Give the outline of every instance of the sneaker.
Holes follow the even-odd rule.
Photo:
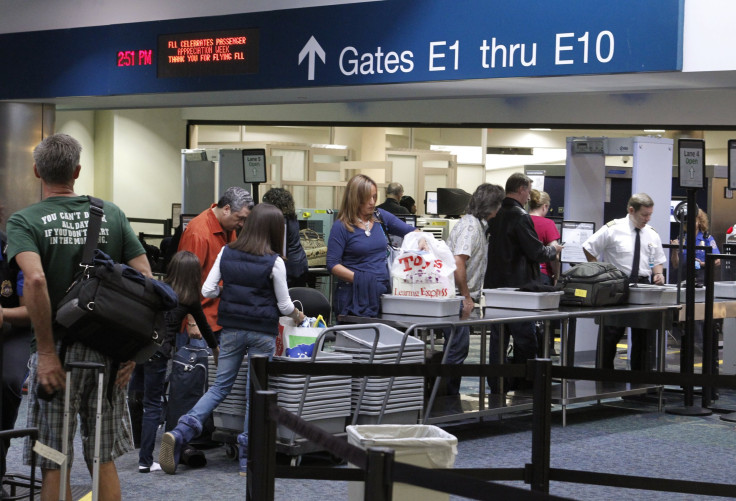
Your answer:
[[[156,471],[161,471],[162,469],[160,464],[155,462],[153,462],[151,466],[145,466],[139,465],[138,470],[139,473],[148,473]]]
[[[161,441],[159,456],[159,463],[164,472],[168,474],[174,474],[179,462],[182,445],[182,441],[178,432],[175,429],[164,434]]]

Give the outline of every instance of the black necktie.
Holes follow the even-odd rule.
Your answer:
[[[636,234],[633,262],[630,277],[630,283],[637,283],[639,278],[640,251],[641,249],[640,232],[640,228],[635,228]]]

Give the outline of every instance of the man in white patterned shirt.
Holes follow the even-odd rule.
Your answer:
[[[497,185],[485,183],[477,187],[471,198],[465,214],[454,226],[447,241],[447,243],[455,258],[456,269],[454,273],[455,283],[459,295],[463,297],[461,319],[466,319],[470,314],[474,306],[474,302],[479,300],[486,270],[488,255],[487,224],[497,213],[505,196],[504,189]],[[465,326],[457,329],[451,343],[446,346],[447,354],[445,364],[462,364],[467,356],[469,348],[469,327]],[[459,395],[461,377],[452,377],[447,381],[447,395]],[[449,339],[450,329],[446,329],[445,336]]]

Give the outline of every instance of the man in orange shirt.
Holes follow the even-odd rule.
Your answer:
[[[197,256],[200,262],[201,270],[200,284],[205,281],[221,249],[237,237],[236,232],[241,229],[254,204],[253,199],[248,191],[240,187],[229,187],[217,202],[190,221],[181,235],[178,250],[191,252]],[[190,388],[182,395],[172,389],[170,396],[166,420],[166,431],[173,429],[182,413],[187,411],[202,394],[202,386],[198,385],[198,389]],[[207,321],[219,342],[219,332],[222,328],[217,323],[219,299],[207,299],[199,295]],[[182,462],[192,467],[203,467],[206,463],[205,455],[188,444],[182,452]],[[192,339],[201,340],[202,336],[192,316],[188,314],[185,319],[187,336]],[[187,342],[177,336],[177,350]],[[205,347],[204,341],[196,341],[193,345],[197,347]],[[212,424],[210,420],[205,438],[210,434]]]
[[[207,209],[191,220],[182,234],[178,249],[192,252],[198,257],[202,268],[201,283],[205,281],[222,247],[235,240],[237,236],[236,232],[241,229],[254,204],[253,199],[248,191],[240,187],[229,187],[218,202]],[[203,309],[212,330],[217,334],[221,329],[217,322],[217,317],[219,298],[211,299],[201,297]],[[192,337],[199,337],[199,332],[192,319],[188,318],[188,331]]]

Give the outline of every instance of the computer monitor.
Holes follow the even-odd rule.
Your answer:
[[[464,190],[457,188],[437,188],[437,208],[438,214],[449,216],[460,216],[465,214],[467,207],[472,195]]]
[[[416,228],[417,226],[417,216],[415,215],[397,214],[396,217],[401,220],[407,224]],[[398,248],[401,247],[403,241],[403,237],[394,235],[388,235],[391,245]]]
[[[417,227],[417,216],[415,215],[397,214],[396,217],[404,222],[409,225],[415,227]]]
[[[425,214],[430,215],[438,215],[437,208],[437,191],[425,191]]]
[[[192,219],[193,219],[199,214],[180,214],[180,224],[182,231],[186,229],[186,227]]]
[[[564,246],[561,255],[561,261],[564,263],[583,263],[588,261],[583,250],[582,245],[595,231],[595,223],[587,221],[562,221],[561,242]]]

